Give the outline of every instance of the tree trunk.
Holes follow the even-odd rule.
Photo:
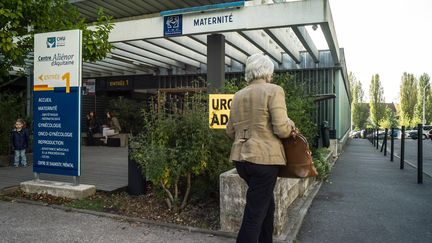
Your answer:
[[[186,207],[187,201],[190,193],[191,185],[191,173],[187,173],[187,187],[186,192],[184,196],[183,201],[180,208],[182,209]]]
[[[162,181],[161,184],[161,185],[163,189],[166,193],[167,195],[166,202],[169,209],[171,209],[173,205],[173,202],[175,205],[175,202],[172,194],[164,185]]]
[[[4,86],[5,87],[10,84],[15,82],[16,81],[20,78],[22,77],[17,77],[4,83],[0,84],[0,88],[1,90]]]

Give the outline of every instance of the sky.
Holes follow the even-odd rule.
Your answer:
[[[432,0],[329,0],[339,45],[344,49],[348,72],[353,72],[357,79],[361,81],[366,98],[368,101],[369,85],[373,74],[379,74],[384,90],[386,102],[399,102],[399,88],[403,72],[413,73],[417,78],[422,74],[427,73],[432,77]]]

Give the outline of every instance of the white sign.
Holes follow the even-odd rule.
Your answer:
[[[34,56],[34,79],[35,88],[49,88],[49,89],[57,87],[77,87],[81,86],[81,50],[81,30],[72,30],[70,31],[52,32],[48,33],[36,34],[34,38],[36,43],[40,43],[39,45],[35,45]]]
[[[234,10],[229,12],[225,11],[219,11],[211,12],[203,14],[194,14],[184,15],[183,20],[183,33],[194,33],[207,32],[215,31],[223,29],[232,29],[236,28],[240,20],[239,17],[239,12]]]

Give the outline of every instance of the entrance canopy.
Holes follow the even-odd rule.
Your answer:
[[[316,31],[321,31],[331,53],[331,59],[332,66],[339,65],[341,59],[330,8],[327,0],[279,1],[234,1],[203,0],[199,1],[146,1],[130,0],[120,1],[86,0],[70,1],[77,7],[81,14],[91,20],[95,18],[95,12],[98,7],[103,7],[106,13],[112,15],[117,18],[109,39],[115,48],[106,59],[93,63],[83,63],[83,77],[119,76],[124,75],[147,74],[184,74],[207,73],[207,48],[213,48],[207,45],[208,36],[214,34],[222,34],[225,38],[225,70],[234,72],[243,71],[247,57],[258,52],[267,54],[273,61],[277,70],[302,68],[305,62],[312,63],[313,67],[319,67],[323,65],[323,61],[314,41],[309,34],[307,28],[312,26]]]

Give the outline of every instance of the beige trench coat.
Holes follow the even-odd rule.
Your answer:
[[[234,139],[231,151],[230,161],[247,161],[252,163],[270,165],[281,165],[285,164],[285,153],[280,138],[286,138],[290,136],[291,132],[295,127],[294,122],[288,118],[284,91],[280,86],[265,82],[265,80],[253,80],[248,86],[237,92],[234,96],[230,111],[230,118],[228,122],[226,131],[229,137]]]

